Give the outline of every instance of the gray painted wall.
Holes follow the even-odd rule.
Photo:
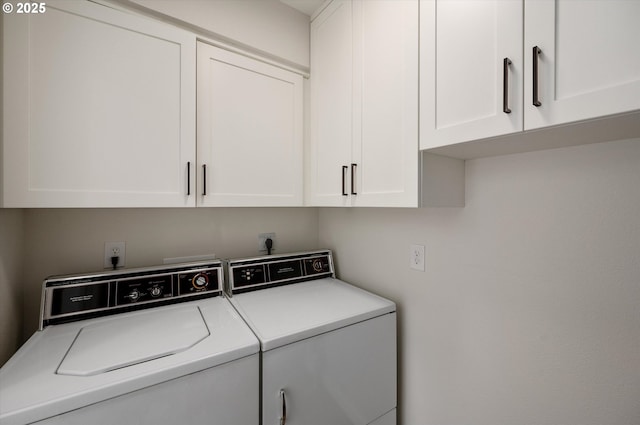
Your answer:
[[[640,215],[640,139],[466,161],[467,206],[461,209],[321,209],[319,217],[319,245],[334,249],[339,277],[397,301],[399,310],[400,410],[403,424],[456,425],[603,425],[640,424]],[[426,246],[426,272],[409,270],[409,244]]]

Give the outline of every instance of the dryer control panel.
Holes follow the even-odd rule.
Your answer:
[[[224,276],[221,260],[180,264],[98,273],[51,277],[44,281],[43,288],[40,329],[48,325],[67,322],[179,302],[220,295],[223,288]]]
[[[228,295],[269,287],[335,276],[331,251],[326,250],[306,253],[270,256],[235,260],[230,260],[228,265],[229,273],[229,284],[227,290]]]

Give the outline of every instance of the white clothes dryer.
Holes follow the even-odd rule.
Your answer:
[[[43,283],[43,297],[40,328],[0,370],[0,423],[7,425],[99,424],[182,425],[192,424],[249,425],[259,423],[259,345],[256,338],[222,293],[224,275],[221,261],[204,262],[49,278]]]
[[[233,260],[228,263],[228,291],[232,303],[260,340],[262,355],[261,375],[262,399],[262,425],[300,425],[394,425],[396,421],[397,392],[396,307],[394,303],[335,278],[331,251],[324,251]]]

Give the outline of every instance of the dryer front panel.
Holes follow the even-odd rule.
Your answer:
[[[396,390],[397,373],[396,366],[396,313],[390,313],[333,331],[267,351],[263,353],[263,424],[278,424],[285,414],[287,425],[337,425],[368,424],[395,410],[397,397]]]

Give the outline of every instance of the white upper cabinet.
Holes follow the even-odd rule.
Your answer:
[[[302,76],[256,60],[203,43],[198,43],[197,76],[197,139],[198,175],[197,202],[199,206],[299,206],[303,204],[303,99]]]
[[[193,206],[196,198],[187,194],[188,185],[194,186],[195,146],[195,36],[167,25],[89,2],[67,1],[47,1],[45,14],[3,15],[3,62],[2,207],[50,207]]]
[[[418,65],[419,17],[417,0],[360,0],[354,2],[355,79],[353,156],[356,166],[351,178],[356,180],[350,183],[354,206],[378,206],[417,207],[419,202],[418,187],[419,152],[418,147]]]
[[[525,130],[616,114],[640,109],[640,1],[620,0],[598,0],[586,1],[564,0],[527,0],[525,4],[525,30],[524,34],[525,72]],[[540,50],[535,60],[533,50],[536,46]],[[536,90],[539,106],[533,105]]]
[[[564,0],[421,0],[421,80],[420,149],[432,149],[472,141],[629,112],[640,110],[640,51],[636,45],[640,38],[640,1],[594,0],[586,1]],[[455,149],[436,149],[434,152],[470,157],[554,147],[548,140],[557,137],[547,134],[542,141],[531,138],[520,139],[518,143],[486,143],[485,151],[468,145]],[[586,141],[595,141],[592,126],[579,133]],[[580,144],[580,140],[567,141],[563,132],[555,145]],[[636,125],[625,122],[627,135],[637,134]]]
[[[307,202],[311,205],[393,206],[416,207],[419,201],[418,188],[419,167],[418,134],[418,0],[335,0],[313,20],[311,27],[311,118],[309,192]]]
[[[485,1],[471,0],[423,0],[420,4],[420,50],[421,148],[425,149],[475,139],[500,135],[522,130],[522,2],[498,0]]]
[[[308,176],[310,190],[307,196],[307,203],[316,206],[337,206],[348,205],[350,200],[346,193],[346,181],[351,160],[353,123],[352,111],[353,107],[353,58],[352,3],[348,0],[335,0],[311,23],[311,39],[310,124],[311,128],[310,145],[310,159]]]

